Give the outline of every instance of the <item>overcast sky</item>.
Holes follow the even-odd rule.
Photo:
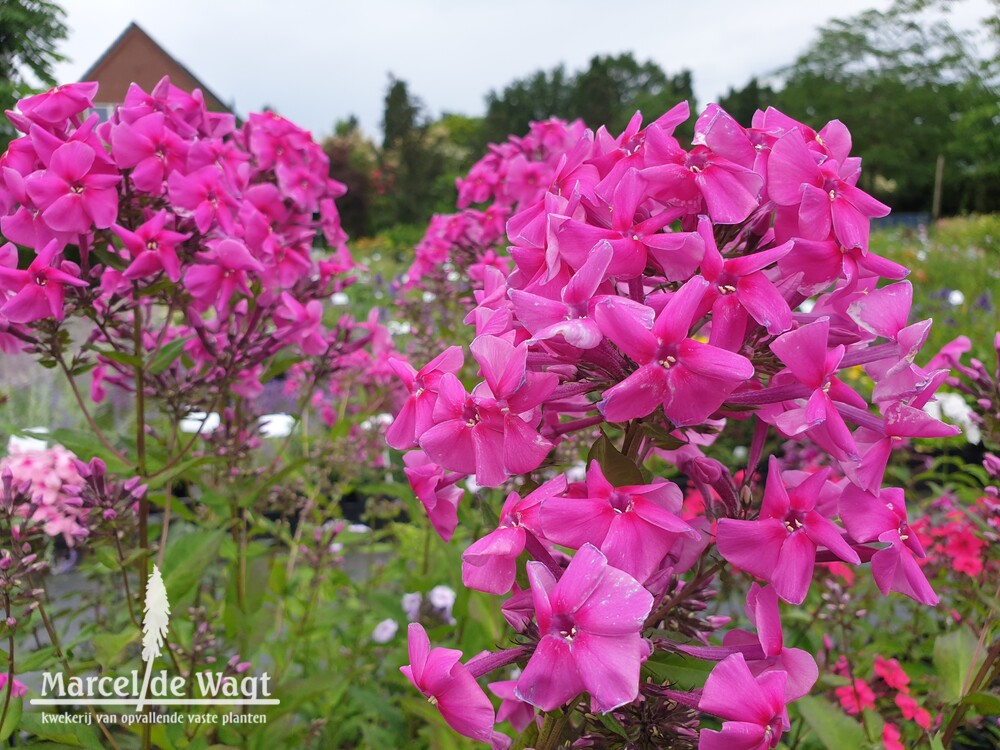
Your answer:
[[[653,59],[669,74],[686,67],[692,69],[699,106],[715,99],[731,85],[742,86],[752,75],[765,75],[794,59],[810,43],[818,26],[832,17],[846,17],[869,7],[886,8],[889,0],[839,0],[835,4],[802,0],[699,0],[636,0],[618,3],[603,0],[190,0],[62,0],[70,32],[61,52],[71,59],[56,69],[59,81],[76,81],[133,20],[212,90],[244,115],[268,105],[320,136],[330,133],[334,122],[355,113],[368,134],[378,133],[388,73],[404,79],[435,116],[444,111],[482,115],[485,94],[529,73],[564,63],[570,71],[584,67],[593,55],[632,51],[639,60]],[[986,0],[971,0],[958,14],[966,19],[980,16]]]

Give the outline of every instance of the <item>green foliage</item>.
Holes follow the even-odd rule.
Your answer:
[[[501,141],[511,134],[526,133],[530,122],[555,117],[571,120],[580,118],[591,127],[606,126],[611,133],[619,133],[638,109],[649,118],[656,117],[682,99],[688,99],[694,107],[691,72],[686,69],[670,77],[654,61],[638,62],[630,52],[612,56],[596,56],[591,59],[588,68],[569,75],[561,65],[549,71],[538,71],[525,78],[512,82],[499,93],[492,91],[487,96],[487,110],[484,126],[489,141]]]
[[[790,65],[779,72],[782,85],[777,92],[759,91],[761,103],[771,104],[817,128],[836,116],[850,128],[856,151],[864,158],[863,188],[899,211],[930,211],[938,156],[945,155],[943,211],[992,210],[1000,193],[1000,157],[996,125],[1000,112],[996,62],[979,54],[973,36],[955,30],[940,9],[943,3],[898,1],[885,11],[869,10],[849,18],[833,20],[821,28],[812,44]],[[753,99],[752,83],[741,92],[732,92],[725,101]]]
[[[933,318],[934,322],[925,351],[930,354],[960,334],[968,336],[972,343],[972,355],[987,363],[994,357],[992,344],[1000,305],[1000,214],[941,219],[927,233],[901,228],[872,232],[871,251],[911,268],[909,279],[914,287],[913,320]]]
[[[56,52],[56,44],[67,37],[67,28],[63,20],[64,12],[56,3],[45,0],[3,0],[0,4],[0,111],[12,108],[18,99],[32,92],[34,85],[52,86],[56,83],[52,76],[52,66],[64,58]],[[8,141],[13,137],[14,131],[5,118],[0,118],[0,151],[4,150]]]

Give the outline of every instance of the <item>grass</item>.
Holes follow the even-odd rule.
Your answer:
[[[880,230],[872,234],[870,250],[911,268],[910,280],[915,290],[911,321],[933,318],[934,325],[924,351],[929,356],[959,335],[967,335],[972,342],[972,354],[991,366],[996,357],[993,348],[994,335],[1000,326],[1000,214],[941,219],[929,232],[902,228]]]

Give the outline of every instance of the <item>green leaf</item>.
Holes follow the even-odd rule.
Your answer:
[[[11,698],[6,716],[0,728],[0,743],[5,743],[8,738],[18,726],[22,718],[23,698]],[[4,691],[0,691],[0,711],[2,711],[2,702],[5,698]]]
[[[937,637],[934,644],[933,661],[939,677],[939,693],[944,702],[954,704],[961,701],[984,657],[978,641],[972,633],[963,627]]]
[[[22,673],[31,672],[54,663],[55,659],[55,648],[51,646],[47,646],[32,651],[26,656],[19,659],[18,666],[18,670]]]
[[[150,373],[156,375],[160,374],[170,367],[181,355],[187,342],[194,338],[194,336],[188,336],[173,340],[166,344],[153,354],[147,364],[147,368]]]
[[[224,460],[224,457],[208,455],[209,456],[201,456],[183,461],[156,475],[150,478],[147,484],[150,490],[157,490],[166,485],[168,482],[190,470],[207,464],[218,463]]]
[[[595,717],[604,727],[625,740],[629,740],[629,737],[621,723],[610,714],[597,714]]]
[[[198,530],[179,536],[171,536],[165,553],[163,566],[164,582],[172,606],[193,588],[205,571],[217,560],[220,547],[226,532],[215,530]]]
[[[98,731],[93,725],[77,724],[58,724],[42,723],[42,713],[29,713],[23,715],[19,729],[35,737],[73,747],[81,747],[90,750],[103,750],[103,746],[98,735]]]
[[[607,479],[614,486],[642,485],[644,481],[641,471],[632,460],[620,452],[604,433],[592,446],[588,454],[587,464],[596,459]]]
[[[658,681],[669,681],[671,688],[683,690],[690,690],[702,688],[714,664],[680,654],[656,654],[646,662],[643,668],[654,676]]]
[[[248,494],[239,500],[240,507],[252,507],[257,500],[269,489],[291,475],[308,462],[308,457],[302,457],[290,463],[276,473],[272,475],[264,482],[257,485],[255,491]]]
[[[837,707],[825,699],[807,695],[795,702],[795,706],[827,750],[843,750],[847,748],[862,748],[866,744],[864,731],[861,725],[846,715]]]
[[[979,710],[983,714],[989,716],[1000,716],[1000,696],[994,693],[981,691],[967,695],[963,702]]]
[[[131,368],[141,366],[141,360],[133,354],[129,354],[114,350],[96,349],[95,347],[95,351],[104,358]]]
[[[125,655],[126,647],[131,643],[138,640],[141,634],[140,629],[130,624],[125,630],[118,634],[102,633],[94,636],[93,641],[96,661],[102,666],[106,668],[122,663]]]

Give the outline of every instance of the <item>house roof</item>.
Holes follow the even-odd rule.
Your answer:
[[[148,91],[165,75],[169,75],[173,84],[186,89],[198,88],[202,91],[208,108],[217,111],[232,112],[231,108],[183,64],[170,54],[143,29],[133,21],[83,74],[80,81],[97,81],[102,84],[102,98],[114,103],[122,101],[128,84],[134,82]]]

